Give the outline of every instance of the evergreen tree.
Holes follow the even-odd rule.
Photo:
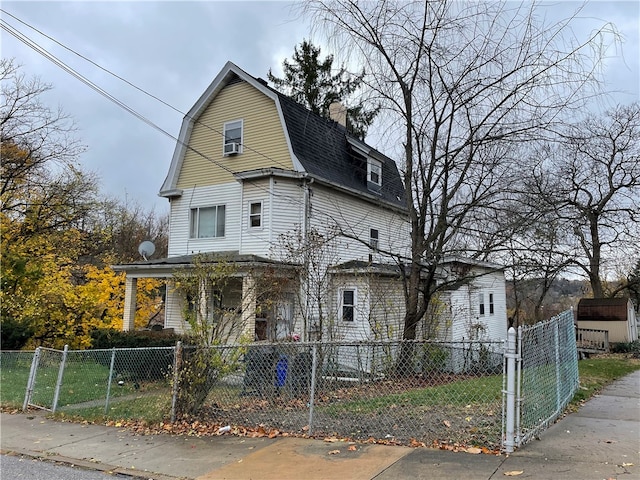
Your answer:
[[[372,123],[379,110],[379,106],[372,110],[365,109],[362,105],[350,106],[345,103],[349,97],[360,88],[365,74],[364,70],[357,75],[349,74],[343,65],[332,75],[334,56],[330,54],[323,59],[320,58],[321,49],[310,42],[305,40],[298,46],[294,47],[294,53],[291,61],[285,59],[282,65],[284,73],[284,78],[278,78],[269,70],[267,77],[276,89],[306,107],[313,112],[329,119],[329,106],[335,102],[342,102],[347,109],[347,128],[349,132],[363,140],[368,128]]]

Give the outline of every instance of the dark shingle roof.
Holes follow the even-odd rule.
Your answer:
[[[378,194],[367,188],[367,159],[353,149],[348,140],[349,136],[345,127],[334,121],[315,114],[286,96],[272,89],[278,95],[287,129],[294,153],[309,174],[332,183],[357,191],[371,195],[378,195],[384,200],[401,208],[405,207],[403,186],[395,161],[378,154],[383,159],[382,186]]]

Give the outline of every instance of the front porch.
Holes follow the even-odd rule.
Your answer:
[[[253,255],[240,255],[236,251],[212,254],[198,254],[166,258],[113,266],[114,271],[125,273],[125,300],[123,320],[123,331],[133,330],[137,307],[137,293],[138,279],[147,278],[163,279],[166,283],[165,317],[162,325],[179,333],[188,333],[195,319],[208,324],[217,342],[228,343],[243,339],[274,341],[289,337],[296,331],[305,338],[306,327],[295,323],[297,265],[278,262]]]

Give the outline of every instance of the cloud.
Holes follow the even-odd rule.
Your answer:
[[[162,1],[100,2],[50,2],[4,1],[1,8],[182,112],[188,111],[226,62],[231,60],[250,74],[265,78],[270,67],[279,75],[282,59],[291,56],[294,46],[306,38],[321,46],[323,54],[331,53],[322,38],[313,38],[309,25],[298,17],[291,4],[283,2],[166,2]],[[85,169],[100,174],[104,194],[123,197],[159,212],[169,211],[167,201],[156,196],[168,170],[175,145],[175,141],[130,115],[2,30],[2,57],[14,57],[27,75],[38,75],[55,88],[45,96],[54,109],[60,106],[74,118],[80,129],[79,136],[89,149],[80,160]],[[613,87],[629,91],[624,101],[638,100],[640,84],[638,76],[638,22],[640,7],[637,2],[589,3],[581,15],[586,19],[575,27],[583,31],[604,20],[614,22],[626,37],[623,61],[614,50],[605,74]],[[174,136],[178,134],[183,115],[160,103],[32,31],[4,13],[2,19],[25,33],[73,68]],[[580,4],[573,2],[554,3],[574,9]]]

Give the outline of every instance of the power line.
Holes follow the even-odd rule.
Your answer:
[[[168,132],[148,118],[140,113],[81,74],[27,36],[11,25],[4,19],[0,19],[2,28],[17,39],[38,53],[69,74],[132,115],[189,150],[232,175],[239,173],[224,165]],[[223,133],[207,124],[182,112],[168,103],[98,64],[85,56],[66,46],[57,40],[2,9],[0,11],[55,43],[70,52],[149,97],[159,102],[185,117],[223,137]],[[245,181],[272,197],[278,197],[293,205],[299,205],[299,199],[286,194],[278,194],[250,179]],[[243,144],[246,149],[255,153],[288,170],[290,167],[247,145]],[[334,222],[339,224],[333,216],[325,212],[315,210],[319,214]]]
[[[198,119],[191,117],[186,113],[175,107],[157,96],[138,86],[121,76],[106,68],[47,34],[3,9],[0,8],[0,12],[4,13],[34,31],[87,62],[133,88],[139,92],[157,101],[174,111],[217,134],[224,138],[224,133]],[[252,146],[243,143],[243,147],[285,168],[289,167],[288,166],[251,147]],[[36,45],[38,44],[32,40],[29,40]],[[39,48],[44,49],[38,45]],[[17,29],[13,29],[17,32]]]
[[[148,118],[138,112],[72,68],[45,49],[10,25],[2,18],[2,28],[17,39],[38,53],[46,58],[57,66],[95,91],[143,122],[205,159],[232,175],[238,173],[196,149],[165,130]],[[261,185],[249,180],[249,182],[269,195],[276,195]],[[288,196],[294,205],[298,203],[296,199],[286,195],[277,195],[284,198]],[[214,129],[217,133],[222,134]]]

